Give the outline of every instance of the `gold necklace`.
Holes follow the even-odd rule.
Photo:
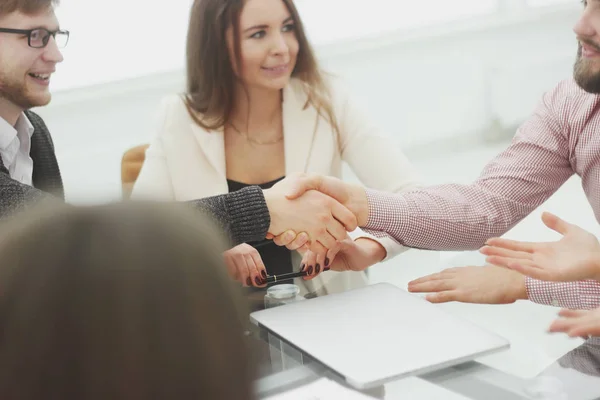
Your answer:
[[[271,145],[279,143],[283,140],[283,135],[276,139],[275,140],[262,142],[252,138],[245,133],[242,133],[233,123],[229,122],[229,124],[237,133],[243,137],[248,141],[257,145]]]

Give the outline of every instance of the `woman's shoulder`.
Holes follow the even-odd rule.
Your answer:
[[[194,120],[190,114],[185,99],[185,95],[179,94],[172,94],[162,98],[158,109],[159,123],[162,127],[161,134],[172,134],[182,132],[181,126],[189,126],[194,123]]]
[[[187,108],[185,100],[185,95],[181,94],[171,94],[166,96],[161,99],[159,108],[161,113],[165,114],[165,116],[177,115],[178,117],[182,113],[188,114]]]

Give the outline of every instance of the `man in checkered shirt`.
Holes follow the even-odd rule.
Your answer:
[[[489,238],[503,235],[557,191],[562,184],[574,174],[578,174],[582,179],[583,188],[599,222],[600,220],[600,0],[584,1],[584,10],[574,29],[579,43],[573,79],[562,82],[545,95],[532,116],[518,130],[510,146],[489,163],[475,182],[468,185],[450,184],[429,187],[403,194],[390,194],[369,190],[326,177],[308,177],[303,188],[313,187],[335,197],[356,214],[362,227],[373,232],[384,232],[402,244],[412,248],[453,251],[479,249]],[[412,282],[408,289],[415,292],[434,292],[427,298],[433,302],[458,301],[480,303],[510,303],[520,299],[528,299],[534,302],[575,309],[588,309],[600,306],[600,281],[584,281],[564,283],[542,281],[526,277],[512,270],[492,266],[455,268]],[[333,263],[332,269],[352,268],[346,263]],[[298,184],[298,194],[304,185]]]

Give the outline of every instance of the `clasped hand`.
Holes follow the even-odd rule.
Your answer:
[[[268,238],[275,238],[278,245],[283,241],[276,238],[291,229],[294,233],[303,233],[304,243],[300,244],[303,240],[296,240],[297,249],[306,244],[312,252],[323,255],[337,243],[346,239],[347,233],[366,223],[368,208],[365,190],[360,186],[346,183],[336,178],[302,174],[297,174],[289,177],[279,182],[270,189],[264,191],[265,199],[271,215],[271,222]]]

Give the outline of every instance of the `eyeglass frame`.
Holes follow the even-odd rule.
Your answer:
[[[46,48],[49,42],[49,37],[52,36],[56,41],[56,35],[60,33],[66,35],[66,41],[64,45],[59,48],[65,48],[69,41],[70,32],[67,30],[59,30],[51,31],[45,28],[39,27],[41,28],[35,28],[27,30],[16,29],[6,28],[0,28],[0,33],[7,33],[27,35],[29,47],[39,49]],[[48,40],[40,47],[36,47],[31,45],[31,34],[35,31],[45,31],[48,35]]]

